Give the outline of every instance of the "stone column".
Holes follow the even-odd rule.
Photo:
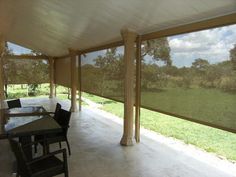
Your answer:
[[[73,112],[76,112],[77,110],[77,98],[76,100],[77,92],[77,65],[76,58],[77,60],[76,52],[73,50],[69,49],[69,51],[71,59],[71,106],[70,110]]]
[[[132,145],[133,145],[133,115],[134,95],[134,70],[135,46],[135,42],[137,35],[138,34],[134,32],[127,29],[121,31],[121,33],[124,43],[124,58],[125,70],[124,99],[124,122],[123,129],[124,127],[123,134],[122,138],[119,144],[127,146]]]
[[[49,98],[54,98],[55,94],[55,79],[54,78],[55,74],[54,71],[55,73],[54,66],[54,59],[53,58],[49,58],[48,62],[49,61],[50,78],[50,93]]]
[[[4,106],[4,101],[5,97],[4,90],[4,78],[3,63],[3,59],[5,47],[5,42],[3,36],[0,35],[0,108],[3,108]]]
[[[140,112],[141,94],[141,44],[142,44],[141,40],[141,36],[139,36],[137,37],[136,46],[136,89],[135,106],[135,138],[137,143],[141,142],[140,141]]]
[[[81,54],[79,54],[78,59],[79,60],[78,63],[78,78],[79,92],[79,111],[81,111],[82,107],[82,79],[81,72],[82,74],[81,69]]]

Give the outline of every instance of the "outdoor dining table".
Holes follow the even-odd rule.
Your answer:
[[[42,106],[38,107],[31,106],[31,107],[14,108],[10,109],[2,109],[1,111],[0,124],[0,139],[14,138],[17,137],[23,146],[31,143],[31,137],[34,135],[45,135],[45,134],[61,132],[62,130],[60,126],[46,111]],[[32,159],[32,147],[30,146],[25,148],[25,152],[28,159]]]

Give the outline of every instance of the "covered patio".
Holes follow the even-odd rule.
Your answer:
[[[197,177],[201,176],[208,177],[232,177],[235,175],[236,171],[235,165],[212,156],[198,150],[193,150],[191,147],[181,146],[181,144],[174,141],[167,141],[154,133],[142,131],[141,136],[142,141],[138,146],[126,147],[120,146],[118,142],[120,137],[122,134],[122,121],[114,116],[103,111],[95,110],[86,106],[81,112],[73,113],[72,117],[71,126],[69,133],[69,137],[72,150],[72,155],[68,157],[69,175],[76,177],[78,176],[89,177],[160,177],[166,176]],[[0,143],[1,148],[0,157],[0,161],[3,162],[0,167],[0,176],[8,177],[12,176],[12,164],[14,160],[13,154],[10,150],[9,145],[7,140],[1,140]],[[55,106],[54,104],[59,101],[65,109],[71,107],[69,102],[53,99],[38,98],[40,99],[21,99],[24,106],[35,104],[44,106],[53,110]],[[54,149],[58,149],[58,145],[55,144]],[[63,147],[66,147],[64,143]]]
[[[141,132],[140,123],[141,108],[147,109],[230,132],[236,134],[235,108],[236,104],[234,99],[236,88],[236,64],[234,36],[230,36],[236,24],[236,0],[217,0],[213,2],[209,0],[197,1],[143,1],[114,1],[110,0],[92,1],[73,0],[66,3],[60,0],[46,1],[42,0],[36,1],[27,0],[20,2],[11,0],[0,2],[0,109],[6,108],[7,84],[37,84],[46,83],[50,84],[49,99],[22,99],[22,105],[41,105],[50,112],[54,111],[56,103],[60,102],[63,108],[72,112],[71,125],[69,132],[69,139],[71,143],[72,154],[68,159],[70,176],[135,177],[169,176],[194,177],[204,176],[209,177],[230,177],[236,174],[235,168],[233,164],[215,159],[211,162],[211,157],[191,155],[191,150],[187,153],[173,143],[173,147],[154,134]],[[117,120],[113,115],[94,109],[82,106],[82,92],[99,96],[120,102],[124,105],[123,120]],[[0,168],[0,176],[11,176],[12,155],[9,150],[7,141],[1,140],[0,162],[5,162]],[[227,49],[223,50],[227,54],[217,57],[225,43],[214,44],[213,39],[222,39],[222,36],[213,36],[211,33],[225,27],[232,27],[231,32],[225,32],[224,39],[231,42]],[[7,49],[7,41],[33,50],[31,54],[16,55]],[[57,98],[57,86],[63,86],[70,89],[71,101],[62,101]],[[201,52],[198,56],[197,48],[204,49],[205,45],[212,45],[211,49],[215,58],[205,59]],[[206,41],[202,47],[200,38],[201,32],[206,33]],[[33,63],[33,69],[26,68],[27,61]],[[183,35],[195,36],[196,41],[192,41]],[[183,56],[187,57],[194,56],[189,63]],[[180,39],[185,40],[184,46],[180,43]],[[185,54],[178,58],[176,53]],[[36,61],[40,61],[43,66],[39,65]],[[172,49],[173,42],[176,48]]]

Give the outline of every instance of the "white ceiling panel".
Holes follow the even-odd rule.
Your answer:
[[[236,0],[145,0],[65,0],[0,0],[0,31],[5,37],[9,41],[17,44],[43,53],[52,56],[59,56],[68,54],[68,48],[79,49],[84,49],[111,42],[121,39],[120,30],[125,27],[130,28],[141,34],[145,34],[151,32],[171,27],[203,20],[236,12]]]

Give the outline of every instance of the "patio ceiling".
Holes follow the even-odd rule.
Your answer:
[[[0,34],[4,35],[6,40],[17,44],[43,53],[50,56],[60,56],[68,54],[68,48],[79,49],[84,49],[121,40],[120,29],[126,27],[134,30],[141,34],[144,34],[172,27],[212,18],[229,14],[236,12],[236,1],[234,0],[180,0],[148,0],[150,1],[138,0],[74,0],[67,1],[61,0],[23,0],[19,1],[11,0],[0,0]]]

